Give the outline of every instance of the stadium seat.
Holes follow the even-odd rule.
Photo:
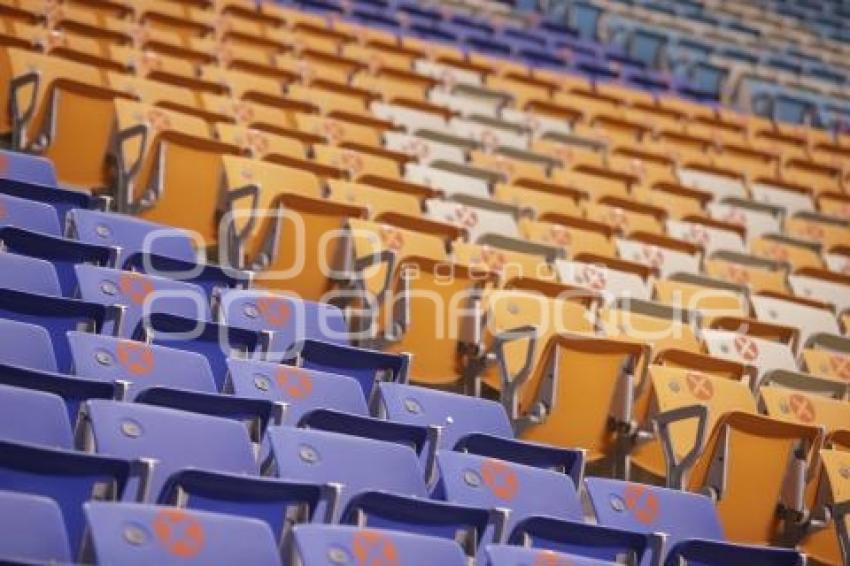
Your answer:
[[[0,227],[14,226],[47,234],[58,236],[62,232],[55,211],[49,205],[35,201],[4,194],[0,196]]]
[[[52,264],[48,261],[14,253],[0,252],[0,287],[22,291],[48,295],[61,296],[62,293],[56,271]]]
[[[84,506],[91,544],[87,558],[101,564],[121,563],[129,566],[148,564],[152,562],[221,565],[231,564],[235,561],[246,560],[253,564],[273,566],[281,563],[275,540],[268,526],[259,520],[222,514],[162,506],[127,503],[90,502]]]
[[[71,562],[71,553],[68,538],[60,509],[56,502],[46,497],[3,490],[0,494],[0,514],[4,519],[3,529],[7,534],[0,548],[0,556],[5,560],[20,560],[36,562]],[[29,527],[35,524],[39,525],[37,533]]]
[[[395,531],[337,525],[297,525],[293,530],[293,545],[292,554],[305,566],[316,566],[327,563],[329,557],[344,557],[353,556],[355,560],[365,563],[376,562],[402,563],[412,566],[425,566],[436,561],[447,566],[462,566],[466,560],[458,543],[437,538]]]

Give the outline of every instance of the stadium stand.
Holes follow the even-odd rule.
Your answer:
[[[850,8],[840,0],[515,0],[1,0],[0,19],[0,562],[10,564],[372,566],[490,565],[790,566],[850,564],[850,71]]]

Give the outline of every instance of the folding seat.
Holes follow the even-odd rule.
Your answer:
[[[651,186],[661,182],[672,182],[676,180],[674,168],[675,163],[663,153],[640,147],[619,146],[613,150],[608,157],[608,166],[613,170],[638,176],[643,184]]]
[[[245,70],[230,68],[226,69],[211,65],[207,65],[200,68],[200,78],[212,82],[216,82],[225,86],[229,89],[233,97],[242,100],[250,93],[256,93],[279,97],[283,92],[281,81],[277,78],[268,75],[258,74]]]
[[[119,201],[119,210],[139,211],[139,216],[147,220],[166,223],[198,232],[208,245],[218,240],[218,216],[232,206],[234,201],[247,197],[254,197],[255,193],[250,191],[220,193],[222,154],[239,154],[239,148],[208,139],[209,130],[205,122],[199,119],[138,104],[116,101],[117,125],[116,143],[118,147],[122,197]],[[194,210],[194,215],[187,216],[185,210]],[[186,186],[196,187],[194,191],[185,191]],[[133,156],[132,147],[139,153]],[[199,170],[205,173],[199,177]]]
[[[494,188],[493,199],[497,201],[507,203],[524,210],[530,210],[535,218],[547,213],[559,213],[574,216],[581,216],[580,201],[584,194],[568,187],[563,187],[553,184],[523,180],[519,180],[524,185],[498,183]]]
[[[267,525],[258,520],[224,514],[153,505],[91,502],[84,505],[88,526],[88,538],[90,542],[85,559],[99,564],[118,563],[130,566],[153,563],[171,563],[224,565],[246,559],[252,564],[273,566],[280,564],[279,552],[274,536]]]
[[[805,344],[809,337],[819,332],[826,332],[834,334],[840,333],[836,319],[830,305],[815,300],[783,294],[765,292],[750,295],[750,301],[757,318],[767,322],[789,324],[799,330],[799,344]]]
[[[255,458],[247,430],[243,424],[234,420],[143,404],[93,400],[86,404],[83,422],[87,449],[132,461],[152,457],[158,461],[141,479],[133,478],[130,483],[140,491],[138,500],[207,511],[218,511],[260,519],[268,524],[279,541],[288,510],[303,506],[302,511],[291,516],[308,520],[324,506],[324,489],[318,481],[288,482],[259,476],[260,467]],[[199,435],[209,435],[217,440],[212,443],[198,443]],[[178,507],[167,507],[179,511]]]
[[[820,247],[817,243],[777,233],[767,233],[751,241],[750,247],[754,255],[765,258],[787,263],[793,268],[811,267],[816,268],[823,266],[823,261],[820,255]]]
[[[753,200],[767,204],[783,207],[789,215],[800,211],[812,211],[814,207],[813,193],[809,187],[798,185],[772,177],[762,177],[750,182],[750,189]]]
[[[548,262],[548,256],[557,256],[558,250],[554,250],[549,246],[532,243],[517,239],[502,238],[493,236],[500,239],[491,243],[471,244],[456,241],[452,246],[452,260],[459,264],[494,272],[499,275],[501,286],[516,278],[528,278],[546,281],[554,281],[557,277],[552,267]],[[486,235],[481,242],[488,240]]]
[[[535,154],[524,149],[517,150],[508,146],[502,146],[493,153],[481,150],[474,150],[471,154],[471,163],[477,167],[491,170],[505,176],[509,182],[520,178],[533,179],[543,181],[547,180],[547,172],[550,166],[556,165],[558,162],[552,158]],[[517,156],[505,154],[509,153]]]
[[[492,117],[497,116],[500,109],[512,99],[511,95],[500,91],[496,91],[482,86],[460,83],[453,84],[446,83],[444,78],[444,88],[433,88],[429,94],[429,102],[446,107],[462,115],[470,115],[475,114]]]
[[[60,224],[55,210],[47,204],[36,201],[0,193],[0,227],[18,226],[25,229],[48,235],[60,236],[61,231]],[[25,188],[26,184],[20,187]]]
[[[800,566],[805,563],[805,558],[795,550],[741,545],[725,542],[725,538],[712,501],[703,495],[691,494],[647,485],[600,478],[588,478],[585,482],[599,525],[638,532],[662,532],[667,535],[664,540],[666,558],[665,565],[684,560],[688,563],[707,561],[721,561],[725,564],[749,565],[756,564],[783,566]]]
[[[703,276],[684,273],[677,273],[665,279],[660,279],[654,282],[654,295],[656,301],[675,307],[699,312],[706,323],[719,316],[748,314],[750,308],[747,301],[746,288],[728,282]]]
[[[125,215],[76,208],[68,213],[67,235],[87,244],[111,247],[118,250],[116,265],[121,266],[134,254],[142,252],[160,255],[187,262],[195,262],[197,258],[194,241],[190,234],[174,228]]]
[[[157,80],[132,75],[113,72],[107,72],[107,82],[110,88],[127,94],[140,102],[151,105],[186,113],[192,112],[199,113],[198,102],[194,92],[186,87],[170,84]]]
[[[785,231],[789,236],[793,236],[820,244],[827,249],[834,245],[846,245],[850,240],[850,221],[843,219],[837,219],[833,217],[813,212],[800,211],[788,217],[785,222]]]
[[[570,477],[574,485],[581,480],[583,472],[583,454],[579,449],[561,448],[515,440],[511,424],[503,408],[493,401],[398,383],[380,383],[373,404],[378,415],[393,422],[426,427],[440,426],[439,445],[440,450],[456,450],[557,471]]]
[[[2,179],[14,182],[14,181],[52,187],[57,186],[56,172],[52,161],[42,157],[13,151],[0,150],[0,158]]]
[[[577,566],[610,566],[613,562],[584,557],[576,554],[560,552],[546,549],[527,548],[519,546],[504,544],[486,545],[483,556],[479,560],[487,560],[482,563],[488,566],[508,566],[525,563],[530,564],[573,564]]]
[[[354,142],[376,147],[381,145],[381,136],[383,128],[372,127],[371,122],[366,123],[328,116],[321,116],[310,114],[299,113],[295,115],[296,126],[298,130],[326,137],[327,143],[338,145],[342,142]]]
[[[371,68],[376,67],[381,69],[388,68],[406,71],[411,69],[413,62],[416,58],[415,54],[396,46],[391,47],[380,44],[371,44],[349,43],[341,46],[341,54],[352,59],[364,62]]]
[[[657,303],[630,298],[620,297],[610,305],[601,307],[598,316],[599,324],[606,336],[626,338],[630,336],[638,337],[651,345],[654,351],[659,351],[673,348],[699,353],[701,349],[700,343],[696,336],[694,313]]]
[[[3,519],[4,540],[0,548],[0,556],[7,560],[15,559],[35,562],[54,563],[71,563],[70,547],[61,512],[55,501],[46,497],[10,491],[0,491],[0,515]],[[33,525],[38,525],[38,529],[32,529]]]
[[[255,280],[259,286],[293,292],[308,300],[317,300],[331,290],[333,282],[332,276],[343,249],[342,229],[349,218],[366,217],[366,210],[360,207],[287,193],[280,197],[275,210],[270,233],[258,235],[263,243],[260,253],[248,263],[260,268]],[[319,253],[306,256],[307,250],[319,250]]]
[[[821,165],[805,159],[788,159],[780,170],[781,179],[805,186],[813,187],[815,195],[827,191],[841,192],[841,170],[831,166]]]
[[[466,230],[470,241],[476,242],[484,234],[495,233],[510,237],[518,237],[519,235],[515,219],[515,210],[511,206],[494,203],[481,199],[464,199],[464,202],[455,202],[436,199],[429,199],[425,204],[428,216],[438,220],[443,220],[458,225]],[[460,200],[460,194],[456,197]]]
[[[639,299],[648,300],[652,289],[650,278],[655,269],[645,264],[596,255],[591,253],[581,253],[572,256],[570,260],[556,260],[555,265],[561,282],[585,288],[603,294],[606,303],[619,297],[629,297]]]
[[[842,382],[847,382],[850,371],[847,367],[847,361],[850,357],[850,348],[844,336],[823,332],[811,334],[801,349],[802,362],[809,373],[822,377]]]
[[[568,257],[574,257],[584,254],[592,254],[602,256],[615,257],[617,253],[613,237],[613,229],[606,224],[575,216],[549,213],[542,215],[541,220],[533,221],[524,218],[519,221],[520,234],[528,240],[556,246],[566,250]]]
[[[270,154],[277,154],[302,159],[306,158],[310,145],[296,138],[264,131],[259,129],[220,123],[215,126],[219,139],[228,144],[240,147],[256,159],[262,159]]]
[[[781,159],[779,154],[758,149],[750,144],[748,145],[724,142],[712,161],[718,166],[741,171],[749,181],[762,177],[772,177],[776,175]]]
[[[766,413],[774,418],[799,424],[823,427],[827,433],[845,429],[850,409],[845,399],[831,399],[817,393],[791,389],[779,384],[760,387],[760,402]]]
[[[144,315],[157,312],[165,312],[202,321],[211,320],[210,308],[207,297],[203,289],[196,285],[167,278],[82,264],[75,266],[80,298],[85,301],[106,306],[120,306],[122,310],[120,327],[116,334],[125,337],[133,336]]]
[[[361,175],[374,174],[390,178],[397,178],[400,174],[399,165],[393,160],[379,156],[346,148],[318,144],[313,147],[315,161],[341,169],[346,172],[351,180],[357,180]]]
[[[616,243],[618,251],[620,257],[638,262],[644,262],[651,267],[658,269],[660,277],[668,277],[678,272],[699,273],[702,256],[702,249],[696,244],[675,238],[639,231],[630,233],[628,239],[617,239]]]
[[[777,232],[781,230],[781,216],[783,211],[780,207],[767,205],[736,197],[724,197],[707,204],[706,208],[712,218],[734,224],[746,226],[747,235],[749,239],[756,237],[769,232]]]
[[[662,234],[666,213],[663,208],[636,202],[631,198],[612,195],[602,195],[594,202],[585,203],[585,213],[588,219],[608,224],[623,235],[636,231],[657,235]]]
[[[455,115],[452,111],[441,106],[415,100],[396,98],[389,102],[373,101],[370,105],[371,112],[380,119],[388,121],[410,132],[422,129],[426,130],[443,131],[447,129],[448,119]]]
[[[293,530],[292,557],[305,566],[318,566],[326,563],[328,555],[333,556],[340,552],[344,556],[353,556],[360,561],[388,561],[392,564],[396,561],[412,566],[425,566],[435,563],[447,566],[461,566],[466,563],[461,547],[455,542],[444,540],[431,536],[416,535],[392,530],[368,529],[350,526],[310,525],[297,525]]]
[[[667,233],[671,236],[695,243],[703,247],[707,256],[719,250],[726,250],[744,253],[745,247],[746,227],[735,223],[717,220],[701,215],[687,215],[680,219],[668,219],[666,223]]]
[[[519,127],[488,116],[480,116],[476,114],[472,114],[467,117],[454,117],[448,122],[449,129],[457,135],[475,140],[487,151],[492,151],[499,147],[510,147],[518,149],[529,148],[529,136]]]
[[[414,195],[398,191],[371,186],[363,183],[339,180],[329,180],[327,184],[328,198],[333,201],[364,207],[369,211],[369,217],[374,218],[382,213],[394,211],[411,216],[419,216],[421,208],[419,199]]]
[[[487,169],[443,160],[436,160],[427,165],[408,163],[405,169],[405,179],[415,183],[419,183],[442,190],[444,194],[449,195],[461,194],[475,197],[488,198],[491,191],[490,187],[496,183],[505,181],[505,175]]]
[[[5,252],[0,252],[0,287],[4,288],[33,293],[57,296],[62,296],[60,284],[54,267],[50,262],[36,258]]]
[[[847,287],[850,283],[848,276],[827,270],[807,267],[797,269],[788,276],[789,285],[794,295],[808,299],[813,299],[833,304],[838,312],[850,307],[850,297],[847,293]]]
[[[679,182],[686,186],[704,190],[715,195],[716,200],[726,197],[746,197],[746,190],[743,177],[739,171],[698,163],[685,162],[678,170]]]
[[[567,186],[579,188],[587,193],[591,198],[596,199],[607,196],[627,198],[631,188],[638,184],[639,179],[634,176],[615,172],[605,168],[580,164],[571,169],[555,169],[551,175],[553,182],[566,184]]]
[[[710,254],[704,262],[704,268],[707,276],[724,280],[735,284],[749,287],[753,292],[770,291],[782,293],[787,292],[788,286],[787,268],[785,264],[770,260],[746,254],[723,250],[717,250]]]
[[[0,460],[0,489],[17,492],[21,498],[26,494],[48,498],[58,504],[59,510],[44,510],[47,506],[43,503],[41,514],[46,521],[51,515],[63,523],[61,534],[45,525],[45,532],[39,532],[37,548],[53,553],[64,548],[66,554],[69,545],[74,552],[78,549],[84,527],[81,504],[98,491],[105,500],[120,496],[130,471],[129,463],[116,459],[73,452],[73,433],[65,405],[56,394],[0,385],[0,399],[3,405],[0,434],[3,451]],[[4,537],[5,544],[14,544],[11,540]],[[26,539],[16,540],[20,544],[26,544]],[[33,523],[26,523],[27,528],[31,529]]]
[[[486,543],[485,534],[490,512],[486,509],[428,499],[428,494],[420,465],[413,450],[399,444],[316,430],[277,427],[268,432],[274,460],[274,473],[286,481],[342,484],[337,505],[339,522],[366,527],[382,527],[462,541],[462,545],[468,554],[473,554],[480,543]]]
[[[758,368],[761,374],[772,369],[782,369],[794,371],[798,369],[794,354],[788,345],[768,339],[728,330],[703,330],[702,335],[703,340],[710,355],[728,359],[752,365]]]

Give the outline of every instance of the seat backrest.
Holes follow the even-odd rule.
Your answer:
[[[0,319],[0,335],[7,337],[15,336],[17,339],[6,339],[0,340],[0,363],[20,366],[28,368],[53,372],[57,371],[57,364],[50,335],[46,329],[41,326],[12,320]],[[26,347],[21,346],[26,343]]]
[[[87,403],[85,409],[95,449],[98,453],[129,459],[153,458],[158,460],[149,488],[149,496],[153,501],[158,497],[169,476],[185,468],[197,468],[251,475],[256,475],[258,471],[247,430],[244,425],[233,420],[140,404],[93,400]],[[214,442],[200,442],[202,438],[216,439]]]
[[[203,321],[211,320],[210,308],[204,290],[196,285],[161,277],[83,264],[75,267],[81,298],[89,302],[106,305],[120,305],[124,307],[119,334],[125,337],[132,336],[144,315],[150,313],[163,312]]]
[[[14,558],[41,563],[64,563],[71,562],[71,551],[60,508],[56,502],[46,497],[9,491],[0,491],[0,526],[4,534],[0,543],[0,556],[7,558]]]
[[[82,327],[89,327],[96,331],[101,331],[107,318],[108,311],[103,306],[78,300],[27,293],[2,289],[0,293],[0,318],[41,326],[47,331],[50,337],[59,371],[66,372],[70,369],[72,361],[65,333],[71,330],[78,330]],[[4,341],[8,341],[8,349],[14,344],[21,349],[28,348],[27,335],[14,335],[4,336]]]
[[[155,313],[146,317],[137,330],[133,338],[137,340],[149,339],[152,343],[171,348],[190,351],[203,355],[209,363],[218,390],[222,390],[227,369],[226,363],[227,357],[246,357],[260,351],[262,342],[260,334],[246,329],[192,319],[164,313]]]
[[[150,387],[165,387],[206,392],[216,392],[215,382],[208,362],[204,357],[196,353],[107,336],[72,331],[67,334],[74,365],[74,375],[111,382],[121,380],[129,383],[127,398],[132,399],[141,391]]]
[[[0,178],[54,187],[57,185],[56,175],[51,161],[45,158],[18,152],[0,150]]]
[[[0,385],[0,438],[5,441],[22,442],[69,449],[73,448],[72,429],[67,410],[62,398],[55,394],[29,389]]]
[[[516,523],[531,516],[547,516],[582,522],[583,514],[578,493],[570,477],[561,473],[471,454],[441,450],[437,456],[439,477],[433,491],[435,497],[460,504],[486,508],[507,508],[511,510],[506,527],[508,534]]]
[[[243,359],[230,358],[227,362],[229,373],[227,386],[236,396],[261,399],[286,403],[285,424],[296,426],[303,415],[317,409],[328,409],[361,415],[368,415],[368,408],[359,383],[351,377],[308,369],[283,365],[277,363]]]
[[[56,271],[50,262],[36,258],[10,253],[0,252],[0,287],[49,295],[61,295],[62,293]]]
[[[768,544],[775,538],[778,525],[776,509],[781,500],[791,487],[787,484],[794,479],[802,483],[800,475],[808,472],[797,464],[791,464],[791,458],[810,462],[811,453],[822,441],[822,429],[777,420],[748,413],[733,412],[723,416],[715,426],[688,478],[688,489],[692,491],[709,490],[717,494],[717,511],[727,536],[731,541],[752,544]]]
[[[344,555],[354,556],[357,564],[403,564],[407,566],[428,566],[434,564],[445,566],[462,566],[467,563],[459,544],[449,540],[395,531],[362,528],[339,525],[303,524],[293,528],[294,550],[303,566],[320,566],[326,564],[329,556]]]
[[[272,332],[270,351],[275,359],[279,359],[294,345],[307,339],[319,340],[336,344],[348,344],[347,326],[342,310],[330,304],[304,300],[295,297],[255,290],[230,290],[221,294],[220,303],[220,310],[223,321],[232,326],[241,327],[256,331],[267,331]]]
[[[768,415],[775,418],[810,426],[823,426],[828,433],[837,430],[847,429],[850,422],[850,406],[845,399],[838,400],[819,395],[777,386],[765,386],[760,389],[762,403]]]
[[[157,563],[163,564],[174,563],[198,565],[224,566],[241,562],[261,566],[278,566],[280,561],[276,543],[269,527],[261,521],[242,517],[155,505],[91,502],[84,505],[92,544],[92,552],[98,564],[121,564],[129,566]]]
[[[588,478],[584,481],[599,525],[632,530],[645,533],[662,532],[668,535],[666,542],[668,549],[685,538],[699,538],[721,540],[725,538],[712,501],[706,496],[648,485],[603,478]]]
[[[769,340],[745,334],[722,330],[703,330],[702,336],[710,355],[732,360],[757,367],[761,374],[770,369],[783,369],[793,371],[797,370],[797,363],[789,346]]]
[[[15,226],[56,236],[60,235],[61,231],[58,217],[55,209],[49,205],[38,201],[21,198],[5,194],[0,194],[0,227],[9,226]]]
[[[390,420],[420,426],[434,425],[442,427],[441,447],[450,450],[466,435],[474,432],[512,438],[513,432],[503,407],[498,403],[483,399],[415,386],[396,383],[380,383],[378,387],[379,394],[378,398],[379,410]]]
[[[513,545],[500,544],[498,545],[488,545],[485,550],[486,561],[484,566],[514,566],[518,564],[530,564],[538,566],[611,566],[614,562],[561,553],[546,549],[527,548]]]
[[[134,253],[145,252],[161,255],[189,262],[198,260],[191,236],[187,233],[172,227],[147,221],[127,215],[80,209],[71,210],[68,216],[69,232],[71,236],[87,243],[109,246],[119,247],[120,251],[117,264],[122,265],[125,260]]]
[[[338,509],[342,511],[353,497],[363,492],[381,490],[411,496],[428,497],[419,461],[414,450],[399,444],[317,430],[282,427],[270,427],[267,432],[278,474],[281,479],[319,483],[337,482],[343,485]]]

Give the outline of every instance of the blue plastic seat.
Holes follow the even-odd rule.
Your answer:
[[[190,234],[175,228],[159,224],[122,214],[90,210],[77,209],[70,211],[68,218],[68,232],[70,236],[86,243],[104,246],[119,247],[120,251],[116,265],[122,265],[133,254],[145,252],[188,262],[194,262],[198,259]]]
[[[261,333],[245,329],[163,313],[154,313],[144,318],[132,337],[136,340],[146,341],[172,348],[195,352],[204,356],[209,363],[218,391],[223,390],[227,369],[226,360],[230,357],[239,357],[250,358],[262,356],[265,342]]]
[[[75,270],[76,265],[84,263],[105,266],[113,265],[116,252],[114,248],[88,244],[74,240],[39,233],[12,227],[0,228],[0,240],[9,252],[47,260],[54,265],[64,297],[73,297],[78,287],[78,282]]]
[[[510,422],[501,404],[493,401],[403,384],[381,383],[378,388],[376,403],[378,413],[392,421],[422,426],[441,426],[440,448],[451,450],[460,450],[538,467],[558,469],[569,475],[576,486],[583,476],[584,452],[578,449],[565,449],[514,439]]]
[[[56,271],[50,262],[36,258],[0,251],[0,287],[33,293],[61,296],[62,293]]]
[[[72,547],[77,548],[83,531],[82,503],[90,498],[96,488],[104,498],[121,496],[131,469],[129,462],[74,451],[72,425],[62,399],[56,395],[25,389],[0,385],[0,489],[45,496],[55,501],[61,509]],[[0,512],[0,522],[4,519]],[[8,531],[4,531],[3,541]]]
[[[287,508],[291,506],[306,505],[311,517],[325,497],[325,488],[314,480],[297,483],[259,477],[260,468],[255,459],[250,439],[244,425],[233,420],[144,404],[101,401],[91,401],[86,405],[87,420],[96,452],[131,460],[150,458],[158,460],[144,487],[147,501],[170,504],[180,501],[181,505],[191,508],[250,516],[266,521],[278,537],[281,533]]]
[[[35,495],[0,490],[0,531],[3,535],[0,539],[0,562],[19,560],[29,562],[54,564],[71,562],[71,553],[68,538],[60,509],[56,502],[48,498]]]
[[[59,371],[67,373],[71,369],[72,361],[66,337],[66,332],[86,328],[96,332],[113,330],[118,310],[78,300],[34,294],[0,288],[0,318],[38,325],[44,328],[49,334]],[[6,348],[24,348],[28,346],[25,336],[9,335],[2,338],[8,342]]]
[[[438,479],[433,491],[433,496],[444,500],[488,509],[505,508],[510,510],[502,532],[497,533],[493,540],[500,541],[506,533],[510,533],[518,522],[533,516],[544,516],[579,522],[583,520],[581,503],[575,485],[568,476],[555,472],[496,459],[450,451],[439,451],[437,457]]]
[[[121,267],[126,270],[130,270],[191,283],[203,288],[208,297],[212,298],[222,291],[231,288],[241,288],[247,286],[250,278],[246,272],[205,263],[198,262],[194,260],[189,261],[160,254],[142,251],[126,256]]]
[[[663,532],[666,536],[667,561],[678,564],[672,557],[692,553],[696,564],[702,563],[697,557],[711,557],[713,548],[718,553],[707,564],[758,564],[782,566],[799,564],[800,555],[792,550],[780,550],[738,545],[727,543],[713,501],[702,495],[664,488],[603,478],[589,478],[585,481],[589,497],[600,525],[648,533]],[[699,539],[697,544],[689,545],[691,539]],[[741,553],[736,555],[735,548],[740,548]]]
[[[751,546],[695,539],[680,542],[668,552],[665,566],[678,566],[683,563],[695,566],[710,566],[714,565],[733,566],[803,566],[807,563],[804,555],[790,549]]]
[[[419,460],[412,449],[398,444],[324,431],[286,427],[271,427],[267,432],[272,449],[275,470],[278,477],[289,480],[341,484],[338,506],[340,522],[379,528],[388,528],[453,539],[461,532],[465,533],[468,554],[474,554],[481,540],[489,522],[489,510],[436,501],[429,499]]]
[[[510,545],[488,545],[485,549],[484,557],[479,561],[484,566],[517,566],[521,565],[542,566],[613,566],[617,562],[588,558],[571,554],[558,553],[550,550],[543,550]]]
[[[202,321],[211,321],[211,314],[207,296],[199,286],[166,278],[84,264],[75,266],[76,277],[79,287],[79,296],[85,301],[109,306],[118,305],[123,307],[121,323],[118,335],[126,337],[132,337],[144,314],[162,312]]]
[[[50,335],[44,327],[38,325],[4,319],[0,319],[0,336],[4,337],[0,342],[0,364],[5,364],[52,372],[57,372],[57,364]],[[17,340],[10,340],[5,337],[15,336]],[[26,344],[26,347],[21,347],[21,344]]]
[[[357,527],[336,525],[313,525],[296,525],[293,530],[293,554],[298,557],[301,566],[324,566],[336,556],[351,556],[355,560],[354,564],[385,565],[402,564],[406,566],[464,566],[467,562],[459,545],[455,542],[436,538],[395,531],[375,529],[362,529]]]
[[[52,210],[56,223],[55,233],[53,228],[46,230],[33,226],[29,226],[30,229],[42,231],[59,235],[61,231],[61,227],[65,224],[68,212],[77,209],[92,209],[97,208],[102,204],[98,198],[79,191],[62,189],[49,185],[32,183],[2,178],[0,174],[0,194],[27,200],[33,203],[48,207]]]
[[[56,236],[61,235],[61,229],[55,209],[46,204],[36,201],[0,193],[0,227],[16,226],[22,228]]]
[[[102,565],[147,566],[152,564],[167,565],[230,566],[234,564],[247,564],[259,566],[280,566],[280,559],[275,540],[268,526],[261,521],[248,518],[178,508],[139,504],[90,502],[85,505],[85,513],[88,521],[92,556],[83,557]]]
[[[24,153],[4,150],[0,150],[0,178],[12,181],[17,181],[53,187],[57,187],[57,179],[52,161],[42,157]]]

